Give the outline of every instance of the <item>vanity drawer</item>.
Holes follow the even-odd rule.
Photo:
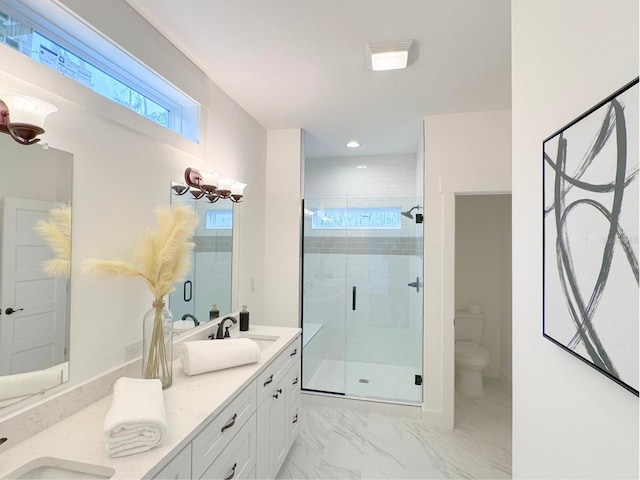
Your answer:
[[[287,348],[281,355],[284,355],[286,359],[286,362],[284,366],[284,372],[288,371],[291,366],[295,364],[300,364],[301,354],[302,349],[301,344],[301,336],[298,336],[294,342],[290,345]]]
[[[291,404],[299,398],[300,392],[300,362],[292,364],[289,370],[287,376],[287,388],[289,389],[288,400],[289,404]]]
[[[256,410],[256,390],[253,382],[242,392],[208,425],[197,436],[192,443],[192,470],[193,478],[199,478],[216,459]]]
[[[289,425],[290,429],[289,442],[290,446],[292,445],[296,438],[298,434],[301,421],[301,414],[300,397],[298,396],[297,400],[290,406],[289,411]]]
[[[256,452],[256,418],[255,412],[230,442],[215,461],[204,473],[201,477],[196,476],[193,478],[210,479],[238,479],[255,478]]]
[[[157,474],[152,479],[165,480],[188,480],[192,478],[191,471],[191,445],[188,445],[179,453]]]
[[[260,405],[271,393],[273,388],[287,372],[290,365],[294,362],[299,362],[301,349],[301,341],[299,336],[295,341],[288,346],[275,360],[271,362],[257,378],[257,404]]]

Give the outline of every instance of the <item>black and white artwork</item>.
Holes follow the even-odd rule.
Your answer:
[[[544,211],[543,336],[593,367],[637,396],[639,377],[639,284],[638,261],[639,210],[638,147],[638,83],[636,79],[545,140],[543,144],[544,183]]]

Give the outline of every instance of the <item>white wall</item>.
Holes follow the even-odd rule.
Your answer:
[[[239,292],[234,297],[233,310],[237,310],[241,305],[247,305],[251,313],[250,320],[262,318],[264,310],[264,257],[266,205],[264,200],[266,193],[266,153],[267,131],[243,110],[225,93],[213,83],[209,81],[209,105],[210,111],[207,122],[207,165],[247,184],[242,202],[236,205],[234,211],[234,241],[233,262],[239,266],[234,269],[234,291]]]
[[[511,111],[489,111],[470,113],[426,116],[425,121],[425,237],[424,359],[423,422],[453,428],[454,402],[454,335],[453,322],[455,306],[454,291],[455,195],[461,193],[496,193],[509,192],[511,188]]]
[[[458,195],[456,199],[455,224],[455,298],[456,310],[466,310],[469,304],[479,304],[484,317],[482,345],[489,350],[490,361],[482,375],[497,378],[505,367],[509,373],[512,366],[503,364],[503,356],[510,359],[511,337],[502,332],[506,325],[511,323],[510,314],[504,307],[509,301],[511,294],[511,283],[505,281],[505,277],[510,278],[511,264],[511,212],[509,195]]]
[[[500,328],[501,341],[500,362],[500,375],[505,376],[512,382],[512,364],[513,348],[512,333],[513,329],[512,314],[512,213],[512,207],[511,196],[506,206],[506,215],[509,220],[503,227],[504,228],[502,240],[506,246],[501,250],[500,263],[502,275],[500,314],[501,323]]]
[[[264,245],[264,315],[251,317],[251,321],[260,324],[295,327],[299,326],[301,202],[301,177],[302,131],[298,129],[268,131],[267,137]]]
[[[240,256],[253,263],[242,267],[241,274],[249,273],[255,278],[262,279],[264,250],[261,236],[264,207],[264,163],[266,148],[266,132],[259,124],[202,74],[199,80],[204,86],[204,98],[201,90],[186,93],[203,102],[203,122],[206,127],[202,145],[196,145],[108,100],[5,46],[0,45],[0,91],[11,91],[39,97],[56,105],[60,110],[48,118],[44,140],[54,147],[74,154],[72,291],[71,296],[71,385],[124,362],[124,345],[140,340],[142,335],[141,322],[144,312],[150,308],[152,296],[141,280],[120,278],[104,280],[89,277],[81,272],[82,261],[87,258],[130,258],[144,228],[155,224],[154,207],[169,204],[171,180],[180,180],[186,167],[212,168],[247,182],[246,198],[240,209],[244,235],[240,243]],[[172,62],[174,51],[159,71],[167,78],[180,76],[183,62]],[[137,31],[136,42],[154,44],[155,36],[148,37],[145,27]],[[249,304],[261,310],[263,291],[255,291],[255,297],[261,300]],[[121,8],[112,11],[115,16],[124,14]],[[142,19],[134,16],[133,24]],[[241,287],[240,302],[245,293]],[[197,75],[197,68],[188,74]]]
[[[515,478],[638,478],[638,398],[542,337],[542,177],[542,140],[546,138],[638,75],[638,2],[634,0],[519,0],[512,4],[513,214],[513,472]]]

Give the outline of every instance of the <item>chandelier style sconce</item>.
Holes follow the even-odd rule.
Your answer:
[[[57,107],[41,100],[23,95],[13,94],[1,94],[0,103],[0,132],[8,134],[18,143],[22,145],[31,145],[41,141],[37,136],[45,132],[43,127],[46,117],[51,113],[57,111]]]
[[[207,199],[211,203],[217,202],[220,198],[224,199],[228,199],[235,203],[239,203],[242,201],[244,188],[248,185],[231,178],[223,177],[216,173],[211,171],[205,171],[201,172],[193,168],[186,168],[184,176],[186,185],[180,184],[173,184],[172,189],[176,195],[184,195],[188,192],[197,200],[203,198]]]

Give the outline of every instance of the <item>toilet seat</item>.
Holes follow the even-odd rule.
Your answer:
[[[488,364],[489,360],[489,353],[487,349],[473,342],[460,341],[455,343],[455,355],[456,361],[474,365]]]

